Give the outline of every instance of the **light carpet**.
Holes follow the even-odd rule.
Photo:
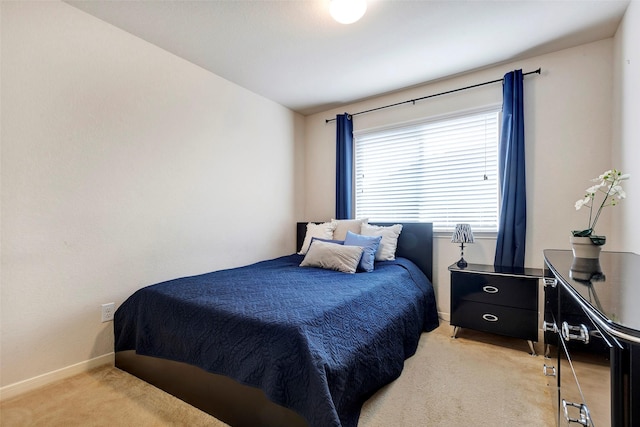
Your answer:
[[[542,370],[544,359],[542,355],[530,356],[527,341],[462,329],[455,340],[450,337],[451,331],[449,324],[442,324],[438,329],[422,336],[416,354],[405,362],[405,368],[400,378],[383,388],[365,403],[360,419],[359,427],[418,426],[467,426],[471,425],[548,427],[555,425],[552,391],[548,377],[544,376]],[[537,345],[542,351],[542,343]]]
[[[433,332],[423,334],[416,354],[405,362],[405,368],[400,378],[382,389],[366,402],[360,418],[359,427],[467,426],[479,424],[489,426],[554,426],[552,399],[547,378],[542,374],[543,356],[529,356],[527,342],[463,329],[455,340],[450,337],[451,327],[443,321],[441,326]],[[166,393],[114,367],[104,367],[69,378],[0,403],[0,423],[1,427],[44,426],[227,426],[220,421]]]

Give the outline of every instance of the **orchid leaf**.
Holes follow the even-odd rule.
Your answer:
[[[589,229],[581,230],[576,230],[572,231],[572,235],[575,237],[590,237],[593,230],[590,227]]]

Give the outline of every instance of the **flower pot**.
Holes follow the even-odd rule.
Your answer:
[[[574,258],[598,259],[601,251],[601,245],[596,245],[592,243],[590,237],[581,237],[571,236],[570,240]]]

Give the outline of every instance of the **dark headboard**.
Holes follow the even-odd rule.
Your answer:
[[[418,266],[425,274],[430,281],[432,281],[433,267],[433,228],[432,223],[418,222],[409,222],[405,223],[401,222],[391,223],[376,223],[372,222],[371,225],[388,226],[395,224],[403,224],[402,231],[398,239],[398,246],[396,250],[396,256],[406,258],[410,260]],[[302,246],[306,232],[306,226],[307,222],[297,222],[297,240],[296,251],[299,251]]]

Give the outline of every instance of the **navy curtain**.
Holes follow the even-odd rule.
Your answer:
[[[347,219],[351,218],[353,177],[353,127],[352,116],[346,113],[336,117],[337,128],[336,145],[336,205],[335,219]]]
[[[526,224],[525,148],[524,137],[523,88],[523,78],[522,69],[505,74],[503,82],[503,114],[499,156],[499,166],[501,193],[501,203],[500,220],[496,246],[496,251],[494,265],[499,266],[517,268],[524,268]]]

